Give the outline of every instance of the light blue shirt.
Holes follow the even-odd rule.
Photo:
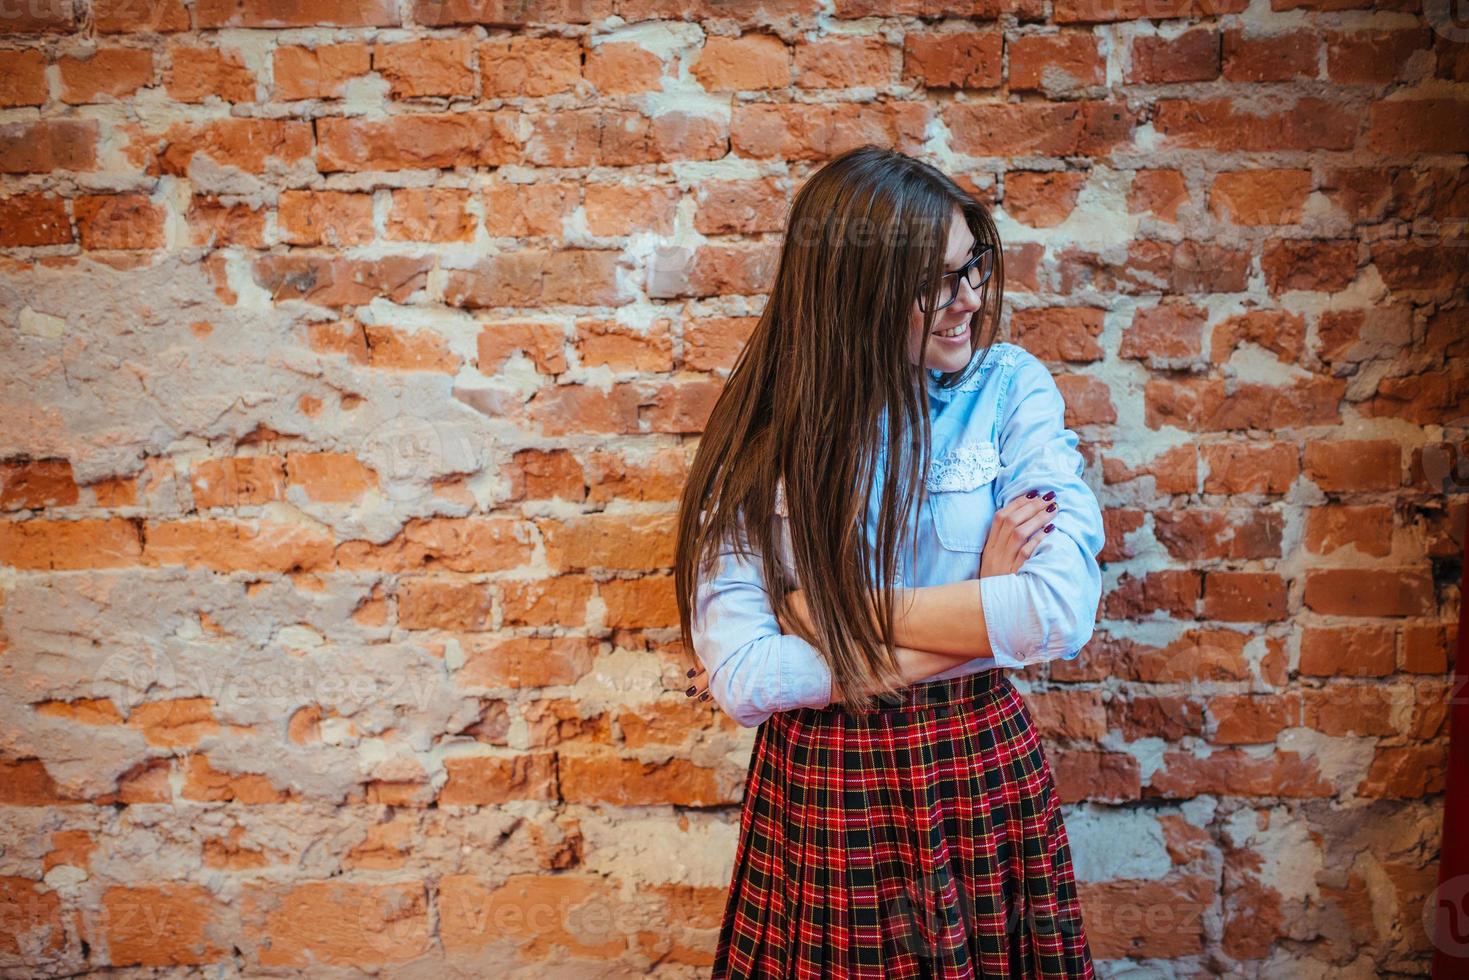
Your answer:
[[[994,657],[976,657],[929,679],[940,680],[997,667],[1018,668],[1052,659],[1074,659],[1092,635],[1101,596],[1101,571],[1096,558],[1105,541],[1098,499],[1083,478],[1085,459],[1077,450],[1078,436],[1064,425],[1064,400],[1047,367],[1033,355],[1014,344],[1001,342],[975,354],[986,359],[968,382],[946,391],[937,387],[941,372],[926,368],[932,442],[925,503],[910,514],[898,557],[898,588],[915,588],[978,578],[982,548],[997,509],[1034,488],[1055,491],[1054,531],[1045,534],[1018,572],[980,579],[981,602]],[[830,705],[832,672],[819,650],[799,637],[781,633],[756,559],[727,549],[720,552],[713,577],[699,580],[690,622],[695,655],[707,670],[711,696],[739,725],[753,728],[777,711]],[[796,585],[782,484],[776,490],[781,562],[792,588]],[[868,541],[874,541],[881,491],[872,494],[867,519]]]

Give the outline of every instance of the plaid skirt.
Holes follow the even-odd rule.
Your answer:
[[[1052,774],[1026,705],[1002,670],[911,685],[871,711],[856,714],[840,704],[775,713],[758,727],[745,788],[738,845],[711,978],[937,978],[955,980],[990,977],[1091,978],[1095,976],[1074,880],[1070,850]]]

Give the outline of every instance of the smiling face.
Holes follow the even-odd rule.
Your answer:
[[[963,369],[969,362],[973,353],[971,319],[981,305],[982,295],[961,278],[957,296],[952,304],[936,311],[923,367],[944,372],[955,372]],[[957,270],[972,257],[976,241],[961,212],[956,208],[952,213],[947,239],[944,267],[945,272]],[[924,314],[915,301],[909,320],[909,360],[917,364],[922,341]],[[944,336],[943,331],[957,329],[955,336]],[[941,291],[940,303],[945,296]]]

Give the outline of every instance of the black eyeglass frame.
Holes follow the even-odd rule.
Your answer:
[[[979,251],[959,269],[943,273],[940,278],[941,283],[946,279],[951,281],[947,299],[933,308],[934,313],[956,302],[961,277],[967,278],[970,270],[983,260],[991,259],[983,277],[978,284],[971,284],[971,288],[978,290],[992,277],[994,267],[992,259],[995,249],[993,245],[986,243],[981,246]],[[924,305],[929,292],[927,279],[920,286],[918,293],[918,303],[921,311],[930,312]]]

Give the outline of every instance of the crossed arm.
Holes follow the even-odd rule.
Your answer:
[[[985,621],[979,579],[970,579],[947,584],[894,590],[894,651],[905,684],[918,683],[976,657],[991,657],[992,649]],[[786,597],[810,628],[804,593],[799,588]],[[792,632],[789,623],[779,620],[783,632]]]

